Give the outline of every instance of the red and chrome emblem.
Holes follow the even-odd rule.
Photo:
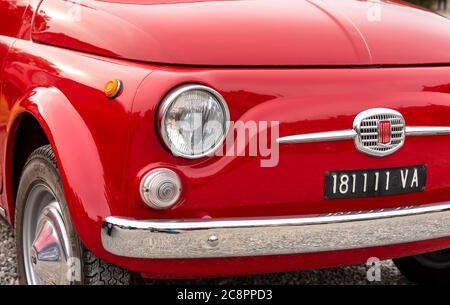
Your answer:
[[[354,130],[356,133],[355,140],[355,144],[358,150],[372,156],[383,157],[392,154],[403,146],[405,137],[405,122],[402,114],[392,109],[380,108],[373,108],[362,112],[357,115],[354,121]]]
[[[380,120],[378,123],[378,143],[381,145],[387,145],[391,144],[391,121],[389,120]]]

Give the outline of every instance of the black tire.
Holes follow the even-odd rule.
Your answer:
[[[54,153],[50,145],[46,145],[35,150],[28,159],[23,169],[18,189],[16,204],[15,233],[17,252],[17,258],[19,278],[21,284],[28,284],[27,279],[24,260],[23,232],[24,224],[24,215],[25,207],[30,190],[37,184],[43,184],[49,188],[61,206],[61,211],[73,256],[78,259],[81,265],[79,272],[79,280],[70,282],[70,284],[103,285],[125,285],[130,283],[130,272],[99,259],[82,244],[72,224],[68,210],[62,187],[61,180]]]
[[[393,259],[394,263],[403,275],[409,280],[417,284],[424,285],[450,285],[450,249],[440,251],[416,256]]]

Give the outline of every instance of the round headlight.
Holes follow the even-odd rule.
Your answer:
[[[167,147],[171,150],[174,155],[192,159],[202,157],[210,154],[220,146],[225,138],[229,121],[229,115],[228,108],[224,99],[218,92],[208,87],[200,85],[184,85],[170,92],[162,102],[159,114],[161,136]]]

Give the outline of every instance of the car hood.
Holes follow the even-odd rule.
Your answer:
[[[121,0],[126,3],[83,0],[78,4],[68,5],[68,1],[44,0],[35,16],[32,28],[32,37],[34,41],[107,56],[140,61],[165,64],[223,66],[330,66],[440,64],[450,63],[450,20],[431,12],[395,1],[325,0],[302,1],[298,0],[184,1]]]

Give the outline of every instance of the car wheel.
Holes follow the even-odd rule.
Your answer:
[[[16,203],[16,233],[15,231],[19,275],[21,284],[91,284],[95,285],[126,284],[130,283],[130,273],[116,266],[111,265],[94,256],[80,241],[71,221],[63,191],[55,156],[50,145],[46,145],[35,150],[28,159],[24,167],[19,184]]]
[[[394,259],[394,263],[403,275],[408,279],[417,284],[450,285],[450,249],[419,255],[417,256]]]

